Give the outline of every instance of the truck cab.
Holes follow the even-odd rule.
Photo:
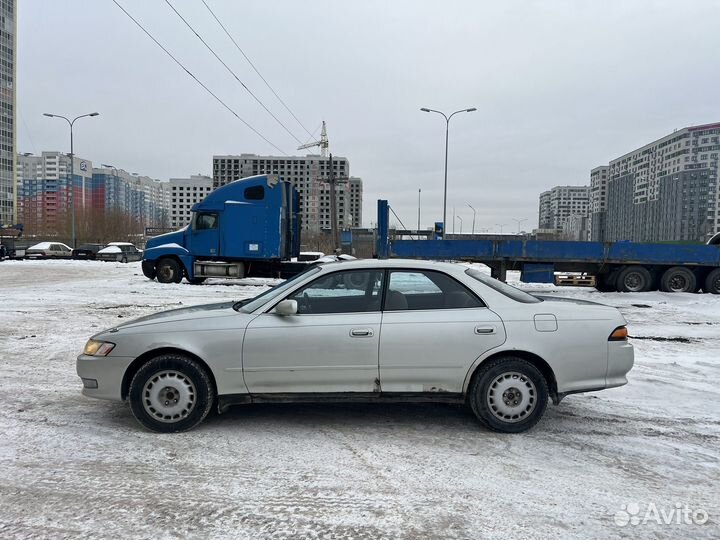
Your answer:
[[[299,254],[299,220],[298,215],[299,195],[291,183],[279,180],[276,175],[262,175],[234,181],[213,191],[203,200],[193,206],[191,222],[181,230],[155,237],[147,241],[142,264],[144,276],[165,283],[179,283],[185,276],[190,282],[198,283],[209,277],[240,278],[257,274],[258,270],[267,271]]]

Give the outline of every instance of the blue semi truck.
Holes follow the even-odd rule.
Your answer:
[[[262,175],[232,182],[216,189],[203,200],[193,206],[191,223],[182,229],[149,239],[146,244],[141,268],[145,276],[163,283],[179,283],[184,277],[191,283],[200,283],[209,277],[236,278],[259,276],[290,277],[307,267],[307,263],[290,263],[291,259],[298,256],[300,247],[299,208],[299,193],[289,182],[281,181],[274,175]]]

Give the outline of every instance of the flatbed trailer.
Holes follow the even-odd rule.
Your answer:
[[[657,289],[669,292],[706,292],[720,294],[720,245],[639,243],[625,241],[605,242],[552,241],[519,239],[495,240],[397,240],[390,237],[388,205],[387,200],[378,200],[378,237],[376,249],[379,259],[392,257],[480,262],[490,267],[493,276],[505,282],[507,270],[520,270],[523,282],[552,282],[554,272],[575,272],[595,276],[598,291],[640,292]]]

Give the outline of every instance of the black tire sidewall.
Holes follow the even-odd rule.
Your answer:
[[[180,266],[177,261],[171,258],[165,258],[160,260],[157,266],[156,271],[156,276],[157,280],[161,283],[178,283],[182,279],[182,275],[180,272]],[[165,279],[162,275],[162,270],[164,266],[168,266],[173,269],[173,276],[169,279]],[[178,273],[180,276],[180,280],[177,279]]]
[[[695,292],[697,288],[697,279],[694,273],[689,269],[681,267],[672,267],[663,274],[661,280],[661,290],[665,292],[675,292],[670,289],[670,282],[675,274],[683,274],[687,279],[690,286],[686,292]]]
[[[132,413],[139,422],[149,430],[163,433],[186,431],[198,425],[209,413],[214,402],[214,387],[210,378],[203,367],[193,360],[180,354],[166,354],[150,360],[141,367],[134,376],[131,382],[128,394],[128,399]],[[183,374],[191,380],[195,387],[196,393],[196,403],[194,408],[188,416],[177,422],[171,423],[162,422],[156,419],[146,411],[142,403],[142,393],[147,380],[159,372],[166,370],[174,370]]]
[[[707,276],[705,280],[703,289],[705,293],[720,294],[720,287],[713,288],[713,282],[720,278],[720,269],[713,269]]]
[[[652,279],[652,274],[645,267],[639,266],[632,266],[624,269],[620,272],[617,278],[616,289],[617,287],[618,292],[646,292],[651,288],[653,280]],[[645,281],[644,286],[638,291],[630,291],[625,286],[625,280],[628,275],[636,272],[642,275]]]
[[[483,425],[495,431],[509,433],[518,433],[528,430],[538,423],[546,410],[549,394],[547,382],[541,372],[528,361],[518,357],[508,356],[491,360],[486,366],[480,365],[480,371],[474,381],[470,392],[469,399],[472,410]],[[503,422],[489,409],[486,398],[489,387],[493,380],[500,375],[510,371],[521,373],[531,379],[537,391],[537,402],[535,408],[525,419],[515,423]]]

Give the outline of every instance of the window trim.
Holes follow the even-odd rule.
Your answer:
[[[487,309],[488,305],[484,300],[466,285],[454,277],[447,273],[440,270],[432,269],[408,268],[385,268],[386,276],[384,283],[385,285],[381,307],[382,313],[387,312],[391,313],[409,311],[417,312],[424,311],[457,310],[478,309],[483,308]],[[386,310],[385,308],[387,293],[389,290],[391,273],[397,271],[402,272],[419,273],[432,272],[441,274],[453,281],[468,292],[471,296],[475,298],[481,305],[475,307],[455,308],[437,308],[415,309],[393,310]],[[428,277],[433,284],[435,283]],[[445,293],[440,289],[444,296]]]

